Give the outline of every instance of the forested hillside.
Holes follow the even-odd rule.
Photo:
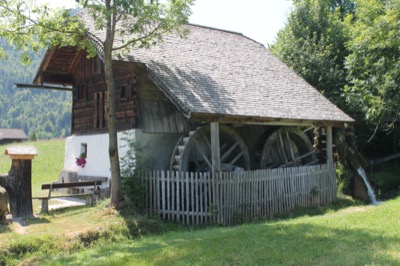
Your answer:
[[[41,54],[36,54],[32,55],[32,64],[25,66],[21,64],[19,59],[20,53],[12,48],[5,42],[0,40],[1,47],[5,50],[8,56],[7,60],[0,60],[0,128],[21,128],[30,136],[36,135],[39,139],[59,137],[64,137],[70,135],[71,107],[71,93],[58,91],[35,89],[20,89],[15,87],[14,83],[26,83],[31,84],[42,58]]]

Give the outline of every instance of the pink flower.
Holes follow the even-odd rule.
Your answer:
[[[82,167],[83,168],[84,168],[86,163],[86,159],[83,157],[79,157],[81,158],[76,158],[76,163],[77,165]]]

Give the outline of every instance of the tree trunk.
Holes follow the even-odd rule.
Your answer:
[[[19,160],[13,159],[11,169],[9,172],[8,176],[1,176],[0,181],[0,185],[4,187],[8,193],[9,197],[10,211],[13,217],[33,217],[32,199],[31,178],[32,160]]]
[[[116,125],[115,108],[115,86],[113,74],[112,69],[112,63],[111,59],[105,59],[105,74],[107,86],[108,93],[107,106],[107,119],[109,138],[109,155],[111,170],[111,188],[110,203],[110,207],[117,208],[119,203],[122,198],[121,185],[120,170],[118,148],[118,141]]]
[[[111,208],[118,208],[119,203],[122,201],[122,192],[120,170],[118,148],[118,141],[116,124],[115,105],[115,85],[113,69],[112,54],[112,49],[114,40],[115,28],[115,17],[110,15],[107,25],[106,39],[104,45],[104,69],[108,95],[107,104],[107,121],[109,137],[109,155],[111,170],[111,182],[110,205]],[[110,8],[110,1],[106,0],[106,4],[108,9]]]

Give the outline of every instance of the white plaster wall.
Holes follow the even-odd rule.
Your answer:
[[[65,147],[65,151],[64,170],[71,171],[76,171],[79,175],[83,175],[105,177],[111,178],[110,163],[108,153],[108,148],[109,140],[108,133],[102,134],[80,136],[71,136],[66,138]],[[87,144],[87,153],[86,164],[83,168],[76,165],[76,158],[78,158],[81,152],[81,144]],[[125,142],[121,140],[123,134],[121,131],[118,135],[119,155],[121,159],[126,153]],[[135,130],[131,130],[132,136],[135,140]]]

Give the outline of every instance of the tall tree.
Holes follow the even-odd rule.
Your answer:
[[[349,17],[347,22],[350,37],[348,43],[348,48],[351,54],[347,58],[348,75],[349,83],[345,90],[348,101],[354,109],[364,114],[366,121],[374,125],[385,124],[381,122],[396,121],[400,114],[400,12],[400,0],[364,0],[362,1],[357,1],[356,10],[356,16]]]
[[[109,155],[111,167],[111,192],[110,207],[118,208],[119,203],[122,199],[122,195],[115,111],[115,89],[113,69],[113,57],[118,53],[122,53],[135,47],[148,47],[154,42],[162,41],[163,35],[175,30],[184,35],[184,32],[180,26],[186,23],[191,12],[190,8],[195,0],[76,0],[78,6],[84,8],[86,13],[94,22],[92,32],[87,31],[88,27],[79,16],[72,16],[68,10],[52,9],[29,0],[0,0],[0,36],[7,39],[18,48],[24,50],[31,48],[36,51],[43,47],[61,46],[72,45],[85,49],[92,55],[97,54],[103,59],[108,98],[107,105],[107,114],[109,138]],[[29,58],[23,53],[22,59],[29,63]],[[0,56],[5,54],[0,49]]]
[[[275,44],[270,47],[272,53],[288,65],[301,76],[320,91],[331,100],[343,108],[344,106],[344,101],[341,97],[343,87],[346,83],[346,70],[344,64],[348,52],[345,46],[347,39],[345,30],[344,19],[348,14],[354,12],[354,2],[349,0],[294,0],[294,7],[288,18],[287,24],[278,34]]]

